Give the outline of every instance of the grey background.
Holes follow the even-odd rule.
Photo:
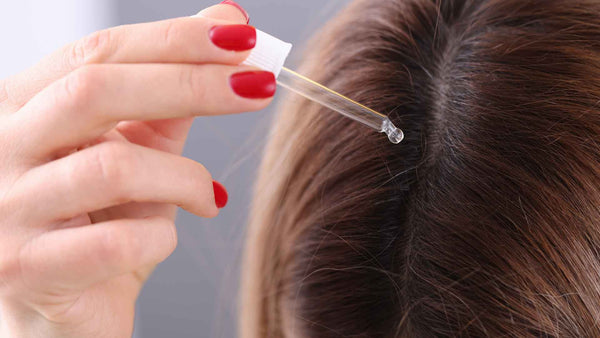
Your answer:
[[[218,180],[226,186],[230,194],[230,202],[216,219],[208,220],[199,218],[182,211],[178,215],[179,246],[173,255],[159,266],[142,292],[138,305],[135,336],[144,338],[163,337],[234,337],[236,332],[236,309],[241,255],[253,181],[268,126],[278,102],[264,111],[240,115],[200,118],[195,121],[184,155],[204,164]],[[350,1],[340,0],[239,0],[240,4],[251,14],[251,24],[295,45],[287,65],[293,67],[299,63],[305,41],[332,15]],[[122,0],[116,2],[116,23],[121,24],[160,20],[173,17],[193,15],[203,8],[213,5],[215,1],[181,0]]]

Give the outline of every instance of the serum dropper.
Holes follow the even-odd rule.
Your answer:
[[[243,64],[257,67],[274,73],[279,85],[304,97],[318,103],[339,113],[387,135],[390,141],[395,144],[402,142],[404,135],[403,131],[395,126],[387,116],[373,110],[337,92],[284,67],[285,62],[292,48],[291,44],[287,43],[257,29],[257,37],[256,46]]]

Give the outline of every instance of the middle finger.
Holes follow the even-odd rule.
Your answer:
[[[20,150],[23,156],[38,158],[52,157],[55,152],[73,148],[94,140],[113,128],[119,121],[140,120],[155,120],[206,115],[218,115],[260,110],[270,103],[276,87],[275,77],[272,73],[254,70],[246,66],[204,65],[145,64],[141,65],[96,65],[84,67],[50,86],[37,95],[18,112],[12,115],[10,120],[14,125],[15,137],[21,140]]]

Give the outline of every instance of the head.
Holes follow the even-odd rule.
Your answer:
[[[315,337],[338,336],[364,337],[501,336],[600,336],[600,28],[600,2],[593,0],[356,0],[319,34],[301,72],[354,99],[387,115],[406,132],[405,142],[393,146],[385,136],[306,100],[292,98],[275,119],[257,183],[244,266],[242,328],[245,337]]]

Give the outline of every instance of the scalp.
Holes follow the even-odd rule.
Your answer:
[[[387,115],[407,134],[404,142],[396,146],[359,125],[304,100],[287,105],[276,120],[261,170],[251,222],[245,286],[245,307],[256,312],[243,325],[262,335],[387,337],[392,336],[599,336],[596,318],[600,310],[598,245],[600,237],[600,110],[597,103],[600,96],[600,5],[597,1],[537,0],[441,1],[409,0],[401,1],[356,1],[320,34],[313,61],[305,63],[304,72],[333,89]]]

